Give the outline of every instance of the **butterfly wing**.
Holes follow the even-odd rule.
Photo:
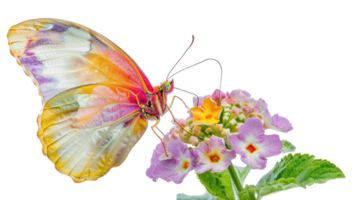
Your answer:
[[[108,83],[112,82],[140,87],[148,92],[154,92],[153,88],[144,73],[132,59],[121,49],[116,45],[100,34],[84,26],[71,22],[55,19],[36,19],[20,23],[11,27],[8,33],[8,39],[11,53],[22,67],[27,75],[31,77],[33,81],[39,88],[39,92],[45,102],[60,92],[76,87],[88,84],[103,83]]]
[[[43,144],[44,151],[47,156],[55,165],[56,169],[63,173],[72,177],[75,182],[82,182],[86,180],[95,180],[104,175],[114,166],[119,166],[125,159],[130,151],[143,135],[147,127],[147,122],[143,117],[136,99],[146,92],[140,88],[115,84],[93,84],[68,90],[57,95],[47,102],[44,106],[42,114],[38,117],[39,133],[39,137]]]
[[[44,107],[38,118],[38,136],[43,145],[43,152],[55,165],[57,170],[72,177],[77,183],[87,180],[95,180],[104,175],[113,167],[121,164],[125,159],[130,151],[146,130],[147,124],[140,109],[140,105],[145,105],[148,101],[146,92],[151,94],[154,90],[144,73],[132,59],[122,50],[106,38],[98,33],[81,25],[66,21],[54,19],[36,19],[23,22],[10,28],[8,35],[10,50],[12,54],[23,68],[25,72],[39,88],[39,92],[43,99]]]

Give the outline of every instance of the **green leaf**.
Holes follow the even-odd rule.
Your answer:
[[[178,194],[177,196],[177,200],[218,200],[218,198],[214,196],[207,192],[205,194],[197,196],[191,196],[183,194]]]
[[[301,187],[305,188],[316,183],[324,183],[329,180],[340,178],[345,178],[345,177],[341,170],[333,164],[326,160],[319,159],[315,159],[315,157],[307,154],[302,154],[302,155],[298,153],[294,155],[290,154],[281,159],[270,172],[263,176],[259,182],[256,186],[251,185],[246,187],[244,191],[238,194],[240,200],[251,200],[255,199],[259,200],[264,196],[277,192],[297,187]]]
[[[283,146],[282,150],[281,148],[281,153],[287,153],[294,152],[296,148],[293,144],[286,140],[282,140]]]
[[[234,200],[236,199],[234,193],[235,193],[227,170],[224,171],[219,173],[211,173],[211,171],[208,171],[204,173],[200,174],[197,173],[197,175],[202,184],[204,185],[209,193],[217,197],[221,200]]]
[[[246,185],[245,189],[241,192],[238,194],[239,200],[256,200],[256,195],[255,186],[251,185],[253,186]]]
[[[291,190],[298,187],[296,178],[291,178],[285,179],[283,178],[276,181],[265,183],[261,185],[257,185],[249,184],[247,183],[243,191],[244,192],[239,193],[238,195],[240,200],[263,199],[266,197],[279,193]]]
[[[256,191],[259,197],[265,196],[269,194],[284,190],[286,190],[297,187],[300,187],[295,178],[291,178],[283,179],[283,178],[276,181],[264,183],[264,184],[256,186]]]
[[[234,196],[238,194],[237,190],[231,180],[227,169],[223,172],[219,173],[212,173],[208,171],[202,174],[197,174],[197,175],[201,182],[206,188],[208,192],[222,200],[223,199],[236,199]],[[249,166],[244,167],[234,166],[238,174],[240,180],[242,184],[243,184],[247,176],[251,170],[251,167]]]

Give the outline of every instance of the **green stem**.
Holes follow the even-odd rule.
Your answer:
[[[227,169],[229,173],[230,177],[232,180],[238,191],[238,193],[242,192],[244,189],[242,184],[237,173],[237,171],[236,171],[234,166],[232,162],[231,163],[228,167]],[[230,150],[233,149],[231,145],[229,145],[226,141],[225,147],[226,145],[226,148]]]
[[[231,166],[230,164],[228,168],[227,167],[230,176],[232,180],[238,191],[238,193],[242,192],[244,189],[237,173],[235,169],[235,168],[231,162]]]

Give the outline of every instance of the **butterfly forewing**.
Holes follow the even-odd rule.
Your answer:
[[[44,102],[48,100],[57,94],[68,89],[88,84],[98,83],[113,82],[137,86],[149,92],[153,92],[153,88],[143,72],[133,60],[120,48],[98,33],[90,29],[78,24],[62,20],[50,19],[37,19],[23,22],[10,28],[8,38],[11,52],[21,66],[23,66],[24,70],[32,79],[38,87],[43,98]]]
[[[125,159],[130,151],[144,133],[147,127],[147,122],[140,107],[147,104],[148,100],[147,93],[154,93],[153,88],[143,72],[130,57],[117,46],[98,33],[81,25],[66,21],[53,19],[37,19],[23,22],[10,28],[8,35],[10,50],[12,54],[37,86],[43,99],[44,107],[38,118],[38,136],[43,145],[43,152],[55,165],[60,172],[70,176],[77,182],[82,182],[86,180],[95,180],[104,175],[113,167],[121,164]]]

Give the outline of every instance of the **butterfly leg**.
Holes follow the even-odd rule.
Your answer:
[[[157,128],[158,128],[160,129],[159,132],[162,131],[164,134],[164,132],[162,129],[161,131],[160,127],[154,127],[150,126],[149,128],[151,132],[152,130],[153,135],[158,139],[158,141],[162,143],[163,145],[166,157],[170,157],[168,155],[168,153],[166,149],[165,145],[161,136],[160,133],[159,133],[154,129]]]
[[[185,131],[189,134],[191,134],[178,123],[170,109],[170,107],[173,103],[175,98],[177,98],[181,100],[184,104],[186,108],[190,110],[188,106],[186,104],[180,97],[176,96],[174,96],[171,103],[170,102],[170,106],[166,104],[165,104],[172,116],[175,123],[177,124]],[[164,144],[163,140],[157,133],[154,129],[155,128],[157,128],[162,134],[164,137],[164,134],[157,126],[160,121],[159,119],[158,119],[155,124],[151,127],[156,136],[160,139],[165,151],[166,156],[168,157],[168,155],[165,144]]]
[[[187,130],[176,121],[175,117],[176,117],[174,112],[170,107],[170,106],[175,99],[177,99],[182,102],[182,104],[186,109],[190,110],[190,107],[188,103],[181,97],[177,95],[172,95],[170,100],[170,104],[167,107],[169,111],[170,118],[172,118],[176,124],[180,126],[180,128],[186,132],[186,133],[190,134]]]
[[[182,127],[182,131],[183,129],[186,133],[191,134],[186,130],[185,129],[185,128],[180,125],[179,122],[177,122],[175,118],[175,114],[173,110],[168,107],[170,118],[172,118],[176,124],[180,126],[181,129]]]
[[[161,122],[161,119],[160,119],[156,121],[149,127],[150,130],[153,134],[158,140],[158,141],[162,143],[165,151],[166,156],[168,157],[168,155],[164,142],[163,143],[161,135],[154,129],[157,129],[163,136],[165,133],[159,126]],[[169,103],[169,108],[173,108],[175,103],[174,98],[171,98],[170,105]]]

